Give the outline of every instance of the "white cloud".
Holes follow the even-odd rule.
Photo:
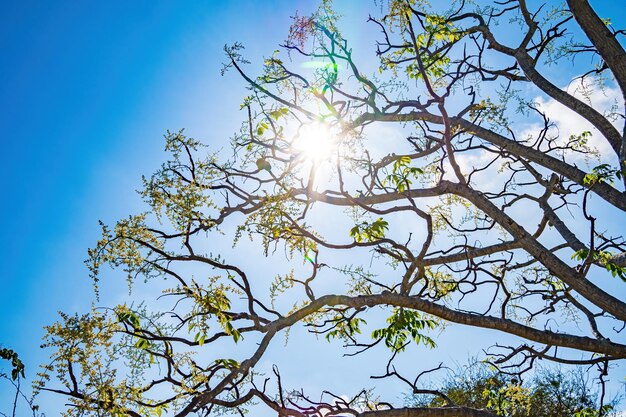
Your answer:
[[[571,135],[579,135],[585,131],[591,132],[592,136],[589,141],[589,145],[596,149],[605,163],[607,158],[614,159],[615,155],[608,141],[587,121],[576,113],[552,98],[546,99],[538,96],[535,100],[540,110],[544,111],[546,115],[558,130],[559,142],[563,143],[568,140]],[[591,106],[602,114],[608,115],[617,111],[623,113],[623,108],[619,106],[621,93],[618,87],[592,85],[579,79],[567,86],[564,90],[580,100]],[[521,137],[525,137],[530,133],[537,133],[542,126],[535,124],[528,128]],[[573,153],[571,162],[582,161],[585,156]],[[624,121],[618,119],[615,123]],[[552,130],[551,134],[557,133]]]

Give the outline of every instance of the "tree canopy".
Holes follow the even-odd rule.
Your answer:
[[[429,407],[440,407],[448,401],[476,409],[487,409],[498,415],[506,415],[521,417],[580,417],[597,415],[599,392],[592,386],[591,379],[582,368],[578,368],[578,372],[565,372],[557,367],[553,369],[539,368],[533,377],[522,383],[515,377],[510,377],[493,370],[489,370],[482,364],[471,364],[450,374],[439,390],[442,395],[429,399],[416,395],[410,397],[408,403],[414,406]],[[609,413],[613,408],[613,403],[604,404],[603,413]]]
[[[130,290],[127,300],[104,307],[97,298],[89,314],[63,314],[59,322],[48,327],[44,346],[50,348],[53,361],[44,367],[38,388],[65,395],[71,403],[66,415],[124,416],[254,414],[304,417],[351,415],[362,417],[517,415],[508,408],[486,410],[423,384],[430,371],[396,366],[400,358],[437,348],[437,334],[450,324],[486,329],[492,332],[483,359],[504,374],[514,375],[520,385],[539,360],[596,370],[600,384],[626,357],[626,302],[626,246],[623,235],[626,205],[626,134],[624,114],[626,91],[626,55],[620,42],[624,32],[597,15],[586,0],[539,4],[523,0],[427,2],[422,0],[391,0],[375,4],[366,26],[378,39],[373,51],[355,51],[341,30],[341,19],[326,0],[312,16],[295,16],[286,42],[265,59],[260,75],[251,75],[242,44],[227,45],[223,76],[239,75],[250,89],[240,106],[244,121],[226,151],[213,150],[181,131],[165,134],[167,161],[142,183],[145,211],[102,227],[102,237],[90,251],[88,263],[96,289],[118,276],[105,266],[125,272]],[[405,404],[356,387],[349,397],[333,392],[307,392],[282,380],[278,366],[266,373],[259,370],[284,343],[282,335],[299,326],[307,328],[313,342],[358,358],[378,352],[362,362],[379,384],[401,380],[407,392],[428,397],[428,402]],[[606,413],[603,394],[587,416]]]

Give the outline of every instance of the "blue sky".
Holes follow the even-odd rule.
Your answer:
[[[297,10],[306,15],[315,3],[310,1],[184,1],[112,1],[96,2],[74,1],[37,2],[23,1],[0,1],[0,52],[0,123],[3,158],[0,168],[1,196],[0,215],[0,344],[18,350],[27,363],[27,373],[31,378],[46,355],[38,349],[44,326],[56,319],[56,310],[77,311],[88,309],[92,289],[83,263],[87,250],[99,237],[98,219],[110,223],[142,208],[136,192],[142,174],[150,174],[161,162],[164,130],[186,128],[188,134],[209,143],[224,145],[241,120],[238,108],[245,91],[243,82],[233,73],[220,77],[223,44],[241,41],[247,47],[246,56],[254,62],[274,50],[287,34],[291,16]],[[366,21],[367,11],[360,8],[352,12],[343,4],[347,26]],[[593,2],[605,16],[614,2]]]

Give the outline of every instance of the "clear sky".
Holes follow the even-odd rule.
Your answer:
[[[87,249],[100,237],[99,218],[108,223],[142,209],[136,192],[142,174],[148,175],[162,163],[164,130],[186,128],[188,134],[211,144],[225,144],[240,123],[239,104],[245,93],[243,81],[232,73],[220,77],[223,44],[241,41],[247,47],[246,56],[258,64],[262,55],[271,53],[286,36],[291,17],[297,9],[304,15],[316,5],[311,1],[114,1],[60,1],[0,0],[0,135],[2,158],[0,165],[0,344],[18,350],[27,364],[27,375],[31,379],[45,356],[38,348],[44,325],[56,320],[56,311],[85,311],[92,297],[91,286],[83,262]],[[337,2],[346,16],[346,25],[362,24],[366,28],[367,10],[353,2]],[[624,14],[624,8],[609,0],[591,2],[605,15]]]

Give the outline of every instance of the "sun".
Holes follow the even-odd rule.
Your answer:
[[[330,158],[333,154],[337,147],[337,138],[328,125],[321,122],[315,122],[302,125],[297,132],[292,145],[294,149],[303,159],[311,161],[318,164],[323,161]]]

